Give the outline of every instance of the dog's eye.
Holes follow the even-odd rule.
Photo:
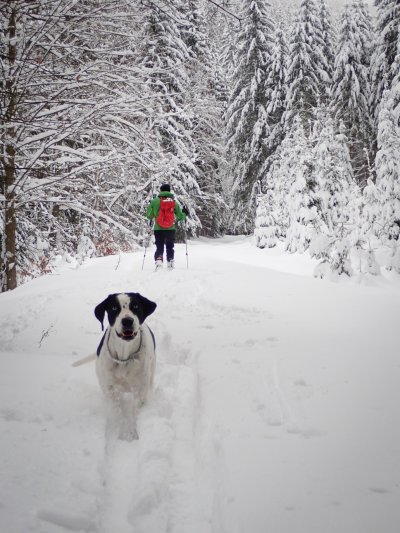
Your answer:
[[[111,310],[113,311],[117,311],[120,309],[116,306],[113,306]]]
[[[138,305],[137,304],[133,304],[132,307],[134,309],[138,309]]]

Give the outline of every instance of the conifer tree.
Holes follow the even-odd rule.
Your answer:
[[[304,131],[299,119],[297,119],[272,157],[269,168],[264,177],[262,184],[263,189],[272,191],[272,199],[270,203],[270,211],[277,228],[276,235],[279,240],[285,241],[290,222],[290,216],[288,198],[290,189],[295,179],[298,165],[301,157],[308,148],[308,145],[304,135]]]
[[[371,100],[374,118],[378,121],[379,109],[380,103],[382,99],[384,91],[391,89],[393,78],[397,75],[396,62],[397,49],[400,27],[400,4],[398,0],[375,0],[374,3],[377,9],[376,38],[371,65],[372,79],[372,95]]]
[[[310,248],[310,254],[323,261],[317,266],[316,275],[321,278],[328,272],[337,275],[345,273],[350,276],[352,272],[350,264],[350,236],[353,229],[358,222],[355,202],[358,195],[358,190],[354,181],[345,137],[342,132],[337,133],[332,119],[325,113],[321,111],[320,122],[321,128],[315,131],[314,164],[315,189],[314,198],[318,213],[314,225],[315,231]]]
[[[358,235],[354,247],[356,256],[359,263],[358,268],[362,274],[366,273],[376,275],[380,274],[380,268],[376,260],[375,251],[381,246],[378,237],[382,229],[380,195],[379,190],[370,178],[362,192],[360,207],[361,216],[360,219],[360,225],[358,229]]]
[[[382,229],[380,193],[375,183],[370,178],[362,192],[361,214],[360,237],[362,241],[368,244],[371,240],[375,241],[381,233]]]
[[[323,55],[326,60],[328,78],[332,81],[335,60],[336,38],[336,34],[334,26],[332,23],[330,10],[328,8],[325,0],[317,0],[317,8],[319,12],[322,33],[323,51]],[[328,86],[328,91],[331,89]]]
[[[329,59],[325,56],[326,50],[325,35],[326,30],[322,26],[320,15],[314,0],[302,0],[300,11],[296,19],[289,45],[289,56],[287,74],[288,91],[286,101],[286,111],[284,115],[286,129],[290,128],[296,116],[300,116],[307,135],[311,133],[315,109],[328,98],[330,81],[330,72]]]
[[[266,247],[269,248],[276,246],[277,240],[278,228],[275,220],[273,216],[273,190],[269,190],[264,194],[259,194],[257,200],[257,204],[254,235],[256,243],[256,246],[262,249]]]
[[[187,24],[183,21],[175,3],[169,3],[168,10],[154,2],[145,12],[141,47],[139,51],[139,60],[144,71],[149,73],[146,80],[147,94],[151,100],[153,109],[152,115],[144,119],[158,147],[157,171],[148,176],[149,180],[147,200],[157,191],[161,182],[169,182],[179,201],[188,207],[191,215],[189,219],[190,228],[195,231],[201,224],[197,214],[198,200],[202,195],[198,182],[198,169],[195,164],[197,155],[192,135],[193,129],[193,117],[186,107],[189,84],[187,66],[191,58],[191,52],[183,39],[182,28],[188,30]]]
[[[380,235],[382,242],[390,247],[391,252],[386,267],[400,273],[400,165],[399,161],[400,145],[400,129],[398,119],[400,88],[395,77],[392,91],[384,94],[383,100],[379,117],[378,142],[378,150],[376,158],[376,184],[380,194],[381,218],[381,230]]]
[[[271,53],[271,60],[268,69],[268,75],[265,86],[269,129],[268,134],[264,141],[267,147],[265,162],[263,166],[262,175],[267,170],[273,159],[273,155],[284,138],[284,132],[282,120],[285,108],[285,101],[287,89],[286,81],[286,65],[288,54],[288,47],[284,33],[281,27],[278,27],[275,36],[275,41]]]
[[[196,157],[194,164],[198,172],[197,180],[202,194],[199,198],[197,213],[201,223],[201,228],[200,232],[204,235],[214,236],[220,233],[223,225],[225,205],[222,196],[221,176],[224,163],[221,126],[224,110],[216,80],[210,40],[208,36],[204,14],[201,8],[199,0],[187,0],[182,9],[185,22],[181,33],[190,55],[190,60],[187,65],[188,77],[189,82],[186,102],[191,111],[193,129],[191,135],[194,144]]]
[[[233,88],[227,113],[227,143],[232,166],[232,203],[234,207],[234,212],[238,214],[231,223],[233,231],[237,233],[243,232],[248,233],[252,231],[254,226],[255,194],[255,184],[262,179],[262,167],[267,155],[265,141],[269,136],[270,129],[266,95],[266,81],[271,60],[273,25],[267,11],[269,5],[263,0],[252,0],[244,2],[242,16],[242,26],[237,38],[237,51],[236,66],[233,77]]]
[[[370,93],[369,70],[369,46],[372,36],[365,19],[362,15],[363,2],[356,2],[351,6],[346,6],[341,18],[341,24],[332,91],[332,105],[335,119],[345,125],[354,175],[356,180],[361,186],[365,186],[370,175],[370,155],[372,140],[372,127],[369,106]]]
[[[277,197],[281,196],[281,200],[287,204],[288,224],[285,237],[285,249],[291,253],[296,252],[302,253],[308,249],[313,234],[317,216],[317,211],[314,198],[315,183],[313,173],[314,164],[309,140],[299,117],[293,124],[291,135],[292,143],[287,159],[284,164],[288,171],[288,179],[287,183],[288,191],[287,195],[282,197],[282,192],[277,194]]]

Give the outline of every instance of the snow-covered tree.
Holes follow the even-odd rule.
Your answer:
[[[400,273],[400,164],[399,160],[400,148],[399,100],[394,97],[399,96],[400,88],[399,83],[395,83],[392,92],[385,93],[379,115],[378,148],[376,159],[376,185],[380,193],[381,217],[381,230],[380,235],[382,242],[390,247],[391,251],[390,257],[386,266],[390,270]]]
[[[327,72],[329,80],[332,80],[335,60],[336,38],[336,32],[332,20],[331,13],[326,4],[325,0],[317,0],[316,3],[319,15],[321,26],[321,31],[323,46],[323,55],[326,60]]]
[[[186,22],[183,33],[183,39],[191,56],[187,66],[189,84],[187,92],[187,100],[186,105],[191,109],[193,130],[192,135],[196,157],[194,164],[199,172],[197,180],[202,193],[198,201],[197,214],[201,223],[201,234],[215,236],[221,232],[225,217],[225,204],[222,198],[222,185],[221,180],[225,162],[222,141],[223,132],[221,127],[224,111],[224,104],[221,92],[220,80],[217,76],[219,72],[216,68],[215,47],[211,47],[211,42],[208,35],[204,11],[201,7],[199,0],[188,0],[184,7],[183,12]]]
[[[367,273],[374,275],[380,274],[380,268],[377,262],[375,254],[376,250],[380,247],[380,242],[378,236],[381,232],[382,228],[381,223],[381,213],[380,194],[378,189],[372,179],[369,179],[363,190],[360,199],[360,221],[359,228],[355,228],[354,243],[354,252],[356,264],[361,274]]]
[[[296,117],[300,117],[308,135],[311,131],[315,109],[328,98],[329,92],[331,68],[329,64],[331,58],[326,56],[327,51],[326,32],[327,28],[322,27],[320,15],[314,0],[302,0],[300,11],[296,19],[289,45],[287,80],[288,88],[286,102],[286,111],[284,115],[286,129],[289,129]]]
[[[145,89],[147,97],[151,100],[152,113],[143,117],[144,124],[154,138],[157,146],[157,167],[148,174],[148,201],[158,189],[161,182],[168,182],[180,202],[186,205],[190,211],[189,224],[192,232],[201,226],[197,213],[198,199],[202,196],[198,181],[198,169],[195,163],[197,156],[193,136],[193,112],[187,106],[189,86],[188,66],[194,51],[189,49],[183,37],[188,37],[188,24],[183,19],[177,3],[170,3],[167,8],[161,3],[154,2],[149,6],[145,7],[140,49],[138,55],[138,60],[145,79]]]
[[[125,217],[128,227],[110,209],[100,210],[97,200],[91,201],[99,190],[95,188],[102,176],[116,175],[123,162],[125,170],[131,165],[140,170],[146,163],[146,155],[138,151],[131,137],[140,135],[135,122],[139,97],[138,85],[134,81],[134,72],[127,69],[124,63],[132,39],[130,30],[122,26],[122,15],[132,17],[138,12],[123,0],[116,8],[115,2],[106,0],[101,6],[94,0],[79,2],[44,2],[23,0],[2,3],[0,14],[0,46],[4,54],[1,58],[1,93],[0,121],[4,129],[1,138],[1,164],[5,177],[2,187],[4,207],[2,255],[3,289],[13,289],[17,283],[17,271],[29,270],[41,260],[40,254],[62,242],[76,247],[82,225],[78,223],[82,215],[96,221],[96,228],[115,227],[130,241],[129,218]],[[35,235],[48,246],[36,247]],[[117,39],[115,29],[118,25],[120,29]]]
[[[288,196],[290,188],[295,180],[300,159],[307,149],[309,150],[308,142],[304,134],[304,130],[298,118],[294,123],[292,127],[287,133],[283,141],[271,158],[272,160],[262,182],[262,189],[272,191],[272,199],[270,207],[270,211],[277,228],[277,235],[278,239],[285,241],[290,219],[289,214]]]
[[[380,195],[379,190],[374,182],[370,178],[362,192],[361,216],[360,233],[362,239],[368,242],[368,241],[377,239],[382,230],[381,219],[381,214]]]
[[[323,117],[320,131],[315,132],[316,139],[314,148],[315,160],[314,172],[321,219],[330,231],[341,222],[348,222],[351,217],[349,207],[355,191],[355,186],[345,135],[340,131],[336,131],[334,120],[322,112]]]
[[[285,101],[287,89],[286,82],[286,66],[288,54],[288,47],[283,29],[279,26],[276,31],[274,44],[271,51],[271,60],[268,69],[268,74],[265,85],[265,93],[267,105],[266,109],[269,128],[268,136],[263,140],[267,148],[266,157],[262,171],[263,176],[272,161],[274,153],[284,138],[284,132],[282,120],[285,108]]]
[[[242,16],[242,25],[237,38],[237,49],[236,66],[233,77],[233,88],[227,113],[227,143],[231,162],[232,204],[234,208],[234,215],[231,220],[231,230],[237,233],[242,232],[247,233],[253,230],[254,224],[255,202],[255,184],[261,180],[263,164],[268,154],[265,140],[269,137],[270,127],[267,107],[269,103],[266,98],[266,82],[268,75],[268,68],[271,62],[271,54],[273,43],[273,24],[268,12],[269,5],[263,0],[253,0],[244,2]]]
[[[276,193],[276,198],[280,198],[280,202],[286,203],[288,223],[285,238],[285,249],[291,253],[296,252],[302,253],[308,249],[313,234],[317,216],[317,211],[314,198],[315,181],[314,180],[314,166],[313,155],[310,148],[310,143],[300,119],[297,119],[293,125],[291,134],[292,144],[287,159],[283,164],[284,168],[286,167],[289,173],[287,179],[286,184],[288,191],[286,195],[282,197],[282,191]]]
[[[314,154],[314,171],[315,185],[314,200],[318,214],[314,223],[315,232],[310,247],[310,255],[322,260],[316,269],[316,276],[321,277],[329,272],[338,275],[345,273],[351,276],[350,253],[350,238],[353,228],[358,222],[357,217],[356,200],[359,193],[354,180],[348,151],[344,134],[336,131],[334,122],[326,113],[322,112],[319,119],[320,129],[314,132],[315,139]]]
[[[274,199],[272,189],[263,194],[259,194],[257,198],[257,204],[254,235],[256,243],[256,246],[262,249],[266,247],[269,249],[277,245],[278,227],[272,213],[273,209],[273,203]]]
[[[368,19],[363,16],[364,3],[360,0],[345,8],[341,18],[341,22],[332,91],[334,117],[337,122],[344,122],[355,179],[360,185],[365,186],[370,175],[370,155],[372,140],[372,124],[369,105],[370,93],[369,70],[369,48],[372,38],[371,29],[368,25]]]
[[[377,10],[376,35],[371,63],[372,81],[372,96],[371,100],[375,119],[377,120],[384,91],[390,89],[393,79],[398,72],[398,65],[396,66],[396,59],[400,25],[400,4],[398,0],[373,0]]]

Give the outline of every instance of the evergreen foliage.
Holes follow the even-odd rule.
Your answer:
[[[313,0],[302,0],[300,10],[295,22],[289,45],[289,50],[287,76],[287,82],[288,88],[286,102],[286,110],[284,116],[286,129],[290,128],[296,118],[300,116],[307,135],[311,134],[315,109],[322,103],[327,101],[329,93],[331,67],[329,63],[331,59],[326,56],[326,37],[327,26],[323,27],[316,4]]]
[[[155,168],[150,169],[147,177],[148,189],[147,201],[151,200],[151,195],[157,192],[161,183],[169,183],[180,202],[188,206],[191,214],[190,225],[193,232],[201,225],[196,213],[201,192],[198,183],[198,169],[195,163],[197,155],[193,137],[193,112],[187,107],[188,97],[189,79],[187,66],[195,53],[194,49],[189,49],[183,38],[194,37],[190,32],[190,26],[181,19],[181,15],[175,3],[171,3],[167,11],[161,8],[146,8],[138,60],[148,75],[145,79],[146,94],[151,100],[151,114],[144,117],[146,130],[150,130],[157,146]]]
[[[391,251],[386,267],[400,273],[400,165],[399,161],[400,145],[400,128],[398,116],[398,105],[395,97],[399,95],[399,85],[395,84],[393,91],[384,95],[384,101],[379,115],[378,148],[376,160],[377,172],[377,185],[380,195],[381,219],[381,229],[380,233],[383,243],[387,244]]]
[[[262,169],[261,175],[262,177],[273,159],[273,155],[282,142],[284,137],[284,131],[282,119],[285,109],[285,102],[287,89],[286,82],[286,66],[288,55],[288,47],[282,27],[278,27],[275,36],[275,41],[271,53],[271,60],[268,69],[268,76],[265,85],[265,93],[267,105],[267,119],[269,127],[268,135],[264,140],[266,148],[265,162]]]
[[[235,207],[234,212],[240,213],[240,217],[232,218],[231,222],[233,233],[248,233],[253,230],[254,224],[255,194],[255,184],[262,179],[262,170],[264,161],[269,154],[264,140],[269,138],[271,127],[269,121],[268,102],[267,97],[272,90],[267,83],[272,52],[273,42],[273,24],[267,12],[268,4],[263,0],[252,0],[243,3],[242,20],[242,27],[238,34],[236,46],[237,52],[233,77],[233,88],[227,112],[227,141],[228,151],[231,162],[232,203]]]
[[[317,0],[317,7],[321,24],[321,31],[323,46],[322,52],[326,62],[328,78],[332,81],[334,68],[336,47],[336,31],[332,21],[331,15],[326,3],[325,0]],[[327,90],[331,90],[329,86]],[[323,103],[327,103],[328,99],[327,100]]]
[[[361,186],[365,186],[370,175],[370,157],[372,141],[372,127],[369,106],[370,97],[369,66],[370,46],[372,35],[368,20],[363,14],[364,5],[362,1],[356,1],[350,6],[346,6],[342,14],[332,91],[332,103],[335,120],[344,122],[354,174],[356,180]]]
[[[262,249],[266,247],[271,248],[275,247],[277,243],[278,229],[277,225],[272,213],[273,199],[273,193],[271,189],[265,194],[259,195],[257,199],[257,204],[254,235],[255,234],[256,246]]]
[[[399,36],[400,20],[400,4],[398,0],[373,0],[377,10],[376,36],[371,68],[372,86],[373,90],[371,99],[374,117],[377,121],[384,91],[390,89],[394,78],[398,72],[398,67],[396,70],[396,59]]]
[[[198,175],[197,179],[201,192],[199,196],[196,212],[201,223],[201,229],[197,231],[203,235],[214,236],[222,233],[226,205],[223,199],[221,179],[225,162],[222,140],[221,124],[224,112],[224,104],[219,76],[219,71],[215,69],[216,62],[213,56],[215,52],[210,45],[210,40],[208,36],[204,12],[201,8],[199,0],[189,0],[184,11],[186,23],[183,38],[188,48],[190,59],[187,66],[189,81],[189,85],[187,89],[187,106],[192,110],[192,138],[195,148],[196,157],[194,162]]]
[[[354,181],[350,162],[350,158],[346,143],[346,138],[343,132],[335,132],[334,120],[322,112],[319,123],[323,127],[315,132],[316,140],[314,148],[315,159],[314,174],[316,180],[314,199],[317,207],[318,217],[318,225],[314,223],[315,232],[310,249],[310,254],[323,261],[316,268],[316,277],[322,277],[328,273],[335,275],[346,274],[350,276],[352,272],[350,261],[350,240],[357,209],[356,199],[358,198],[359,191]]]
[[[307,250],[309,246],[317,216],[317,211],[314,196],[314,164],[310,147],[310,143],[300,119],[297,119],[293,129],[293,142],[291,155],[287,163],[290,173],[288,194],[286,198],[288,213],[288,226],[285,239],[285,249],[290,252],[303,252]]]

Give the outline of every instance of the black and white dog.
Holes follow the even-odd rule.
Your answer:
[[[126,439],[137,438],[136,425],[136,418],[137,408],[146,402],[149,392],[152,388],[154,376],[156,359],[154,335],[150,329],[143,321],[156,310],[156,304],[138,293],[119,293],[109,295],[104,301],[97,305],[94,312],[96,317],[102,324],[102,330],[106,312],[109,324],[97,350],[96,372],[100,386],[106,396],[111,399],[121,417],[120,437]]]

